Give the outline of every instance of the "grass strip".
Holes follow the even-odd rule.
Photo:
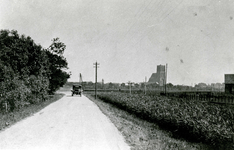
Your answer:
[[[50,95],[48,99],[48,100],[45,101],[37,104],[32,104],[26,107],[24,107],[18,110],[14,110],[13,112],[5,113],[0,113],[0,130],[4,130],[5,128],[9,127],[14,124],[34,114],[54,102],[60,99],[65,95],[60,93],[55,93],[54,95]]]

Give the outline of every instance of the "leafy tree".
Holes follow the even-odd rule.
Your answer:
[[[45,99],[48,89],[49,84],[48,83],[48,78],[49,76],[47,64],[48,64],[48,59],[45,50],[43,50],[41,46],[34,43],[30,36],[26,37],[25,35],[19,35],[16,30],[8,31],[10,30],[1,30],[0,33],[0,76],[1,74],[0,83],[0,89],[1,93],[0,102],[7,101],[10,105],[10,109],[13,110],[16,108],[19,108],[27,101],[38,99],[38,101]]]
[[[19,36],[17,32],[18,31],[12,30],[13,31],[5,30],[1,30],[0,33],[0,49],[1,47],[0,59],[2,62],[4,66],[9,66],[13,69],[15,73],[19,75],[21,79],[26,78],[31,75],[35,75],[37,76],[43,72],[45,73],[46,71],[48,62],[47,61],[48,59],[45,52],[40,45],[36,45],[33,40],[29,36],[25,38],[25,35]]]
[[[45,100],[48,93],[54,93],[59,87],[64,85],[70,76],[71,75],[64,71],[64,69],[67,69],[67,62],[63,55],[66,45],[59,41],[59,37],[52,40],[52,43],[48,49],[44,49],[39,45],[35,44],[32,38],[28,36],[23,35],[19,35],[16,30],[8,31],[10,30],[0,30],[0,92],[0,103],[5,102],[9,103],[10,107],[10,110],[24,106],[25,102],[33,103],[37,103],[41,101]]]
[[[67,61],[64,57],[63,55],[65,48],[66,50],[66,46],[64,43],[60,42],[59,38],[54,38],[52,41],[52,43],[47,50],[46,53],[48,57],[49,63],[50,76],[49,81],[49,93],[53,93],[66,83],[68,78],[70,77],[70,74],[63,70],[68,69],[68,65]]]
[[[136,84],[135,82],[134,87],[138,89],[140,86],[137,82]]]
[[[172,89],[173,88],[173,84],[172,83],[168,83],[167,86],[167,88]]]
[[[111,81],[108,86],[109,90],[110,89],[114,88],[114,85]]]
[[[124,88],[125,87],[125,83],[121,83],[121,87]]]
[[[66,45],[64,43],[60,42],[59,38],[58,37],[53,39],[52,38],[52,43],[49,48],[50,52],[56,55],[62,56],[66,48]]]

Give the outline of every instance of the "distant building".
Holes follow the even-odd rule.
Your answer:
[[[234,74],[225,74],[225,93],[230,94],[234,94]]]
[[[150,77],[148,82],[151,83],[156,83],[156,82],[161,86],[163,86],[165,81],[164,82],[165,78],[165,65],[157,65],[157,71],[156,69],[157,72],[152,74],[151,77]]]

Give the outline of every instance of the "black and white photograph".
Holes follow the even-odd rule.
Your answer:
[[[229,0],[0,0],[0,150],[7,150],[229,150],[234,149],[234,0]]]

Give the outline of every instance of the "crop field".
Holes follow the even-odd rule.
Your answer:
[[[202,101],[194,99],[195,100],[189,100],[156,95],[133,94],[117,92],[103,92],[98,94],[98,98],[104,101],[112,104],[137,116],[150,122],[156,123],[164,129],[172,132],[174,137],[183,138],[190,141],[195,142],[202,142],[211,145],[232,145],[234,138],[234,113],[233,106],[225,105],[220,105],[212,103]]]

